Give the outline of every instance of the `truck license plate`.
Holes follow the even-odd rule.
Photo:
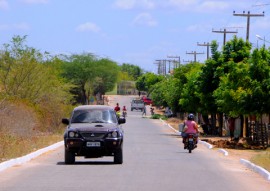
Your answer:
[[[87,142],[86,146],[89,147],[100,147],[100,142]]]

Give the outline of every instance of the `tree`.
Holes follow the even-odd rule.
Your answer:
[[[202,64],[198,63],[190,63],[187,68],[189,68],[189,71],[184,75],[186,75],[187,83],[184,84],[182,89],[181,92],[181,97],[179,101],[179,103],[182,109],[187,112],[192,112],[194,113],[200,111],[200,102],[198,90],[198,85],[197,80],[200,75],[201,71]]]
[[[153,88],[155,84],[163,80],[164,78],[164,76],[153,74],[155,73],[147,73],[139,77],[137,81],[136,82],[136,88],[140,91],[144,91],[148,92],[148,96],[153,90]]]
[[[97,76],[96,63],[96,59],[94,55],[93,54],[83,53],[85,54],[77,55],[73,55],[69,57],[65,58],[67,59],[63,65],[63,77],[66,77],[65,78],[76,86],[71,92],[75,95],[77,102],[84,104],[88,104],[88,98],[93,94],[94,90],[94,80]]]
[[[9,97],[29,100],[34,103],[38,103],[45,99],[51,99],[55,96],[60,95],[68,97],[68,91],[66,86],[63,86],[63,81],[56,75],[54,71],[50,68],[43,64],[43,56],[40,52],[33,48],[29,47],[24,44],[26,37],[16,36],[12,38],[11,44],[5,44],[4,47],[0,54],[0,83],[2,84],[5,94]]]
[[[270,98],[269,100],[270,86],[270,53],[268,48],[268,50],[264,47],[260,49],[261,50],[255,49],[253,52],[251,56],[250,64],[250,68],[249,72],[252,83],[250,87],[252,90],[252,95],[249,95],[248,99],[249,107],[247,110],[252,113],[258,115],[260,115],[264,113],[268,113],[270,110]]]
[[[76,87],[72,91],[76,98],[77,102],[84,104],[88,103],[90,97],[99,93],[100,95],[105,94],[105,92],[109,91],[113,89],[116,82],[119,70],[118,65],[114,62],[108,59],[103,58],[103,59],[98,60],[93,54],[86,53],[78,55],[73,55],[67,59],[63,65],[63,77],[72,82]]]
[[[99,93],[102,95],[103,95],[107,92],[112,91],[117,81],[117,76],[118,78],[119,71],[117,63],[105,58],[104,58],[97,61],[97,75],[96,82],[94,85],[94,92],[95,94]]]
[[[135,80],[135,82],[138,78],[139,77],[143,74],[143,70],[138,66],[130,64],[124,63],[120,66],[121,73],[122,72],[129,74],[127,75],[130,76],[130,80]]]

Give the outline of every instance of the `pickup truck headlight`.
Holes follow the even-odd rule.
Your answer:
[[[118,132],[116,131],[114,131],[108,134],[108,138],[117,138],[118,136]]]
[[[75,137],[76,138],[79,136],[77,132],[71,131],[68,133],[68,137],[73,138]]]

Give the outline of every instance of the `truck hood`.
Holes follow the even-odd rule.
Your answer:
[[[99,131],[107,132],[115,129],[118,128],[118,124],[112,123],[90,123],[92,124],[88,123],[74,123],[70,125],[68,129],[70,130],[73,129],[78,131],[82,131],[101,132]]]

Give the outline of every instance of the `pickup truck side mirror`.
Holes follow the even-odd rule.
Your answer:
[[[69,119],[65,118],[63,118],[62,121],[62,123],[68,125],[69,123]]]

